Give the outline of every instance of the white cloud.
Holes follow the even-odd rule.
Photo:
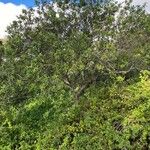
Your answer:
[[[136,6],[136,4],[141,5],[145,3],[146,3],[146,11],[150,13],[150,0],[133,0],[133,2]]]
[[[7,3],[5,4],[1,2],[0,3],[0,39],[5,37],[7,34],[5,31],[6,31],[6,27],[14,20],[16,19],[16,16],[20,14],[22,10],[22,9],[26,9],[26,6],[24,5],[16,5],[11,3]]]
[[[142,4],[146,3],[146,11],[150,13],[150,0],[133,0],[133,4],[136,5],[144,5]],[[126,0],[116,0],[119,2],[124,2]]]

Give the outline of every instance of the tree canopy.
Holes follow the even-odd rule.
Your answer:
[[[0,149],[19,149],[23,150],[30,149],[61,149],[68,150],[73,149],[77,150],[92,149],[96,150],[101,149],[150,149],[150,137],[149,133],[150,129],[149,123],[150,105],[150,90],[149,85],[150,67],[150,15],[146,13],[143,6],[133,6],[131,1],[126,1],[122,4],[112,1],[107,1],[107,3],[100,3],[101,1],[59,1],[47,3],[49,1],[36,1],[38,7],[35,9],[23,10],[21,16],[9,26],[7,30],[9,34],[5,43],[0,45],[0,71],[1,75],[0,80],[0,118],[2,121],[0,124]]]

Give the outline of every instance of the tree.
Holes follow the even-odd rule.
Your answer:
[[[3,56],[1,68],[2,75],[1,78],[0,101],[1,105],[3,122],[1,126],[5,128],[5,134],[12,134],[9,137],[10,143],[5,140],[8,138],[2,138],[0,145],[10,144],[11,149],[19,148],[30,149],[39,149],[40,145],[44,149],[54,148],[55,149],[78,149],[82,146],[82,149],[91,149],[100,147],[100,149],[129,149],[137,145],[136,137],[143,142],[141,147],[143,148],[145,143],[148,144],[145,139],[138,135],[140,131],[135,129],[140,123],[134,125],[134,121],[130,120],[130,115],[141,119],[142,117],[134,114],[134,112],[139,112],[138,105],[142,103],[141,97],[143,96],[144,102],[141,106],[145,112],[149,107],[145,109],[146,101],[149,97],[148,92],[144,93],[142,89],[138,90],[140,94],[136,98],[132,85],[136,90],[142,86],[147,88],[148,76],[145,80],[145,75],[139,76],[143,70],[149,70],[150,55],[149,51],[150,45],[150,32],[149,28],[150,16],[145,12],[143,7],[132,6],[131,1],[126,1],[124,5],[111,1],[106,4],[84,4],[80,5],[67,1],[48,4],[47,1],[43,1],[41,6],[39,0],[37,3],[39,7],[37,9],[23,10],[21,15],[8,28],[9,37],[3,47]],[[149,129],[141,128],[146,132],[146,138]],[[132,78],[134,82],[127,82],[123,80],[132,81]],[[134,134],[129,133],[131,129]],[[16,136],[14,139],[13,132]],[[29,138],[26,133],[30,134]],[[143,113],[143,118],[146,113]]]
[[[149,60],[143,59],[145,49],[142,48],[148,46],[148,41],[147,21],[149,17],[141,7],[135,7],[131,5],[131,2],[127,2],[124,6],[111,2],[106,5],[89,5],[81,7],[70,4],[65,4],[60,7],[56,4],[46,5],[43,8],[39,7],[37,11],[37,15],[35,17],[35,10],[31,9],[28,11],[24,10],[22,15],[18,17],[18,21],[14,21],[12,25],[8,28],[9,34],[9,40],[8,44],[11,50],[11,57],[18,59],[18,63],[23,59],[28,61],[25,64],[29,65],[28,60],[32,61],[39,57],[42,58],[35,61],[41,66],[42,71],[48,75],[49,77],[55,75],[63,82],[65,86],[69,88],[73,93],[76,99],[79,99],[80,95],[92,84],[96,82],[96,80],[105,74],[119,74],[124,75],[134,70],[147,69]],[[54,9],[54,5],[57,5],[57,9]],[[146,20],[143,20],[144,16]]]

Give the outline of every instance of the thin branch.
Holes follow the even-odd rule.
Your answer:
[[[124,75],[135,69],[137,69],[132,65],[129,69],[125,71],[124,70],[120,71],[122,70],[115,71],[116,74],[120,74]]]
[[[81,93],[85,93],[84,92],[90,85],[91,84],[96,81],[96,80],[98,76],[94,76],[94,77],[83,85],[81,87],[76,93],[75,91],[75,96],[76,100],[79,100],[79,97],[83,94]]]

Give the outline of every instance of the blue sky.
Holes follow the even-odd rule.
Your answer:
[[[16,5],[24,4],[25,5],[28,7],[30,7],[34,6],[34,0],[0,0],[0,2],[7,3],[12,3]]]

